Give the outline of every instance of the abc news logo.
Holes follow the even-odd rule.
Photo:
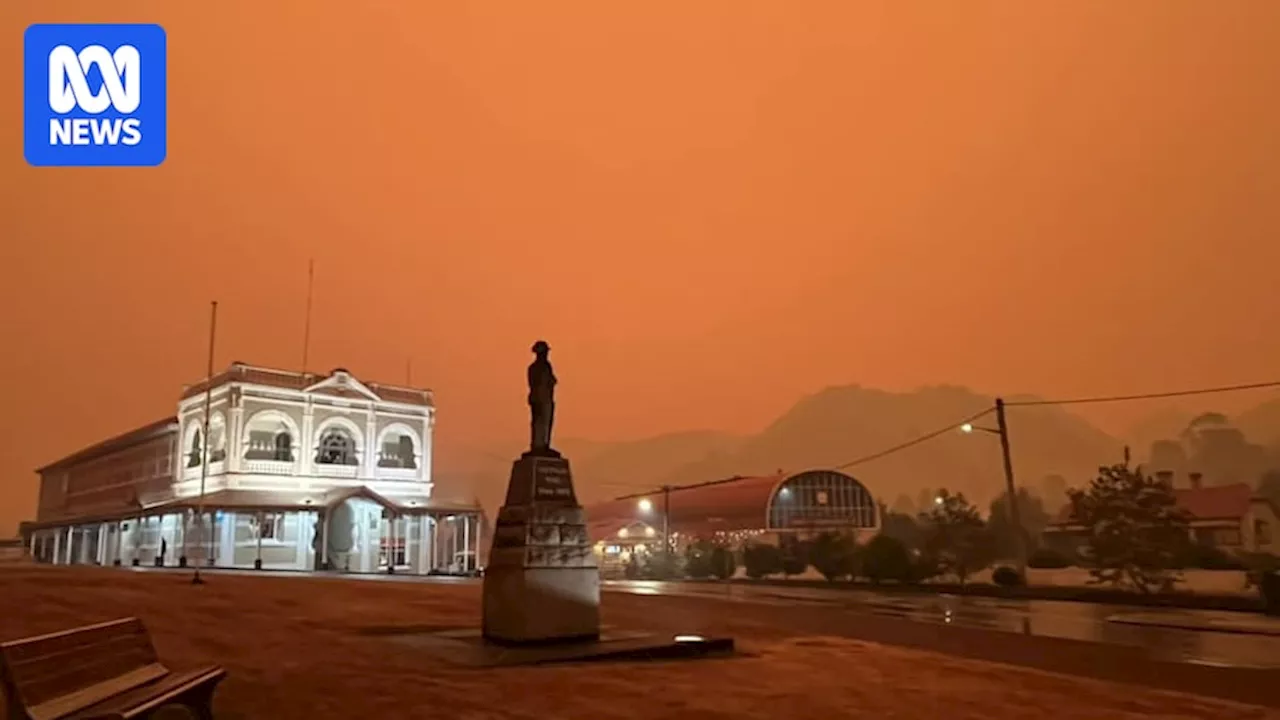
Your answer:
[[[78,52],[66,45],[58,45],[49,54],[49,107],[57,115],[66,115],[78,109],[83,113],[96,116],[112,109],[122,115],[130,115],[137,110],[141,102],[141,57],[137,48],[131,45],[122,45],[113,52],[100,45],[91,45]],[[49,119],[49,141],[51,145],[117,145],[134,146],[142,142],[142,122],[139,118],[55,117]],[[94,67],[101,74],[101,86],[97,92],[91,90],[88,77]]]
[[[37,24],[29,26],[24,37],[24,153],[29,164],[44,167],[138,167],[162,165],[167,153],[167,37],[163,27],[153,24]]]

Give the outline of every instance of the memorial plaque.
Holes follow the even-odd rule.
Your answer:
[[[560,461],[537,460],[534,465],[533,497],[535,501],[546,501],[562,503],[569,505],[577,505],[575,494],[571,483],[569,469],[567,463]]]

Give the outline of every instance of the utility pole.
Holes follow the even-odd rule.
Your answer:
[[[211,441],[209,435],[214,369],[214,353],[216,332],[217,302],[212,300],[211,309],[209,347],[204,408],[202,454],[200,487],[196,519],[199,539],[203,538],[204,526],[204,506],[208,466],[210,454],[209,449]],[[200,572],[200,561],[197,560],[192,580],[192,584],[205,584]],[[209,554],[206,548],[204,562],[208,561]]]
[[[1017,570],[1024,583],[1026,582],[1027,545],[1024,528],[1021,521],[1012,463],[1005,408],[1005,404],[1002,398],[996,398],[995,405],[997,424],[1001,445],[1006,486],[1009,518],[1013,527],[1016,540]]]
[[[670,485],[663,485],[661,489],[663,493],[663,519],[662,530],[664,554],[664,566],[669,572],[673,566],[671,542],[669,531],[670,529],[670,494],[672,489]]]

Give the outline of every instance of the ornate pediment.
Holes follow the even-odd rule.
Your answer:
[[[360,399],[381,402],[382,398],[344,369],[336,369],[325,379],[306,388],[303,392],[353,399]]]

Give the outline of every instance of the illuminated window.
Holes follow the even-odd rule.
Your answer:
[[[343,465],[357,465],[356,450],[354,439],[348,432],[340,428],[333,428],[325,432],[320,441],[316,458],[316,462],[320,464]]]
[[[378,467],[416,469],[416,455],[414,449],[413,439],[407,435],[400,435],[393,440],[389,439],[383,444],[378,461]]]

